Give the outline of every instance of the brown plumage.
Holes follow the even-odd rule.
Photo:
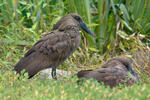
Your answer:
[[[115,57],[117,58],[113,58],[109,60],[104,64],[103,64],[101,68],[94,70],[83,70],[77,73],[77,76],[80,78],[84,78],[88,79],[91,78],[96,79],[99,83],[103,82],[105,86],[110,86],[112,88],[120,84],[128,84],[126,85],[130,86],[134,84],[138,81],[139,83],[139,79],[135,72],[132,69],[132,68],[131,64],[128,59],[123,58],[119,57]]]
[[[86,25],[82,20],[82,19],[79,15],[75,14],[70,14],[66,16],[65,16],[58,21],[54,26],[52,31],[47,34],[38,41],[33,46],[25,55],[16,65],[14,69],[18,73],[20,73],[24,68],[26,72],[28,72],[30,78],[40,71],[47,68],[52,68],[52,77],[55,78],[56,78],[56,67],[68,58],[80,44],[80,34],[79,29],[81,28],[88,33],[93,36],[95,35],[88,29]]]

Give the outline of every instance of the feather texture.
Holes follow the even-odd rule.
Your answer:
[[[81,21],[83,23],[81,18],[79,15],[75,14],[70,14],[60,19],[54,26],[52,31],[45,35],[38,41],[34,44],[20,61],[15,65],[14,70],[18,72],[16,73],[20,73],[24,68],[26,72],[28,72],[30,78],[40,71],[47,68],[54,68],[55,71],[56,69],[56,67],[64,61],[70,56],[71,56],[75,49],[79,47],[80,43],[80,34],[79,30]],[[75,19],[78,18],[79,20]]]
[[[93,70],[83,70],[77,73],[77,76],[80,78],[84,78],[88,79],[92,78],[96,80],[101,83],[102,82],[105,84],[103,85],[110,86],[112,88],[120,84],[126,84],[130,86],[134,84],[138,81],[137,76],[135,76],[132,72],[131,74],[129,70],[132,70],[132,68],[131,64],[128,59],[126,59],[119,57],[115,57],[117,58],[113,58],[109,60],[104,64],[103,64],[101,68]]]

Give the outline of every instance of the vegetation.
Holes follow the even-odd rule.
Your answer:
[[[150,72],[149,68],[150,64],[149,60],[150,58],[150,50],[148,46],[150,46],[150,0],[1,0],[0,3],[0,96],[3,100],[8,99],[16,100],[17,99],[43,99],[43,100],[52,98],[58,100],[59,98],[64,99],[100,99],[110,99],[114,100],[119,99],[135,99],[144,100],[150,98],[149,84],[145,84],[149,82]],[[69,13],[77,13],[81,15],[84,20],[96,35],[96,39],[94,39],[88,35],[81,33],[82,39],[81,45],[79,49],[73,54],[73,56],[63,63],[60,67],[61,69],[68,70],[74,73],[82,69],[92,69],[99,68],[104,61],[114,56],[128,54],[131,59],[135,62],[135,68],[134,68],[139,75],[143,83],[142,86],[138,85],[135,85],[131,87],[127,87],[121,88],[122,86],[114,88],[115,89],[106,88],[94,81],[88,81],[82,86],[76,85],[77,78],[67,77],[61,80],[57,81],[45,79],[44,80],[39,77],[39,75],[35,76],[35,81],[34,79],[28,80],[25,76],[18,80],[16,75],[11,71],[13,67],[17,62],[34,43],[45,33],[51,30],[54,24],[63,16]]]
[[[55,100],[94,100],[100,100],[98,99],[105,100],[105,99],[112,100],[136,100],[134,99],[141,100],[146,100],[150,99],[149,88],[150,90],[150,85],[148,84],[144,84],[141,86],[137,85],[137,84],[131,87],[125,87],[121,89],[119,88],[124,86],[117,87],[113,89],[112,89],[108,87],[107,88],[93,80],[87,81],[82,86],[77,84],[76,85],[77,78],[73,78],[69,77],[65,78],[62,80],[57,80],[59,81],[45,79],[43,80],[37,78],[37,80],[29,80],[25,78],[18,80],[13,73],[7,72],[9,73],[5,73],[1,79],[2,83],[0,85],[1,89],[0,90],[0,97],[4,100],[19,100],[17,99],[25,100],[29,99],[38,100],[50,100],[48,99]]]

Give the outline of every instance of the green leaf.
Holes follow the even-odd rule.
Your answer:
[[[37,22],[32,26],[32,30],[35,30],[37,27],[38,22]]]
[[[47,3],[44,3],[43,6],[44,9],[47,5]]]
[[[120,7],[121,12],[122,11],[125,16],[125,18],[126,16],[129,21],[130,19],[130,18],[127,10],[125,6],[126,5],[121,4]]]
[[[21,1],[19,0],[19,3],[23,5],[27,5],[27,2],[25,1]]]
[[[14,41],[14,44],[19,45],[31,45],[31,43],[23,40],[17,40],[19,41]]]
[[[31,13],[28,12],[27,15],[28,19],[31,15]]]
[[[126,51],[125,49],[124,46],[120,40],[119,45],[120,49],[124,51],[125,53]]]
[[[99,50],[95,48],[89,47],[89,50],[93,52],[99,52]]]
[[[130,31],[134,31],[133,30],[126,21],[122,20],[121,21]]]
[[[127,40],[131,39],[129,37],[129,35],[126,35],[128,34],[123,31],[118,31],[117,34],[122,38]]]

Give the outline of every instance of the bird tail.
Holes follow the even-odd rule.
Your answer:
[[[91,71],[93,70],[82,70],[77,73],[78,78],[82,78],[83,77]]]
[[[30,78],[36,74],[38,72],[43,69],[48,67],[49,63],[47,59],[45,59],[47,58],[37,53],[33,53],[28,56],[23,57],[15,66],[13,70],[15,70],[17,73],[22,74],[23,74],[22,71],[25,70],[25,72],[29,72],[28,73],[29,78]]]

